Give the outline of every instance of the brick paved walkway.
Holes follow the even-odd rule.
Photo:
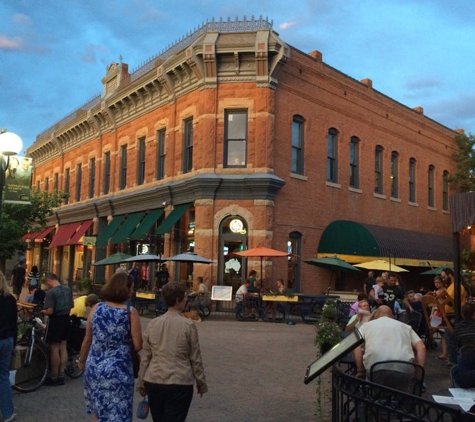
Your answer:
[[[315,385],[304,385],[303,380],[306,366],[315,358],[314,333],[313,326],[301,323],[293,326],[260,322],[242,322],[228,320],[208,320],[198,324],[200,340],[209,388],[209,392],[201,398],[195,394],[187,421],[192,422],[238,422],[257,421],[266,422],[309,421],[314,420]],[[75,380],[67,379],[64,387],[42,387],[35,392],[27,394],[14,392],[14,402],[19,421],[24,422],[56,421],[61,422],[75,422],[93,420],[85,413],[82,384],[82,379]],[[144,328],[149,320],[142,317],[142,324]],[[140,396],[135,394],[135,403],[139,401]]]
[[[303,382],[306,366],[315,358],[314,327],[300,322],[293,326],[260,322],[239,322],[229,318],[220,320],[212,318],[198,324],[201,347],[210,391],[201,398],[194,396],[187,422],[246,422],[251,421],[268,422],[300,422],[315,421],[315,382],[305,386]],[[79,422],[92,420],[84,410],[83,388],[82,379],[72,380],[67,378],[64,387],[42,387],[36,392],[25,394],[14,392],[14,401],[19,422]],[[428,352],[426,380],[428,385],[428,394],[448,387],[449,369],[435,358],[439,350]],[[149,319],[142,317],[142,328],[148,323]],[[136,393],[135,404],[141,398]]]

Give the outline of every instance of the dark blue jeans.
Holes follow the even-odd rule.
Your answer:
[[[10,418],[14,412],[10,382],[10,373],[9,369],[13,346],[13,337],[0,340],[0,410],[4,419]]]
[[[193,385],[177,385],[159,384],[144,382],[147,391],[152,418],[154,422],[185,422],[192,399],[193,395]]]
[[[446,345],[447,345],[448,355],[449,361],[454,364],[458,363],[457,362],[458,354],[458,341],[454,334],[449,330],[447,328],[444,332]]]

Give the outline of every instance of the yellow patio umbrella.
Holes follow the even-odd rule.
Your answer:
[[[394,272],[407,272],[409,271],[405,269],[385,260],[373,260],[375,261],[371,261],[358,264],[354,264],[355,267],[364,268],[364,269],[373,270],[387,271]]]

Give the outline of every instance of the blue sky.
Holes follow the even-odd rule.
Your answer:
[[[207,20],[267,16],[283,41],[305,52],[321,50],[325,63],[358,80],[371,78],[375,89],[409,107],[423,106],[425,115],[452,129],[463,128],[468,133],[475,133],[475,0],[293,0],[239,0],[175,0],[171,1],[131,0],[2,0],[0,7],[1,24],[0,29],[0,126],[23,137],[24,150],[33,143],[37,135],[53,125],[102,91],[101,80],[110,62],[118,62],[121,55],[132,71]]]

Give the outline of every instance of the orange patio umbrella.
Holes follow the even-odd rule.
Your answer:
[[[269,248],[261,246],[257,246],[257,247],[240,252],[232,252],[236,256],[248,258],[251,257],[260,258],[261,268],[261,280],[263,280],[263,270],[262,265],[264,257],[287,257],[291,255],[287,252],[282,251]]]

